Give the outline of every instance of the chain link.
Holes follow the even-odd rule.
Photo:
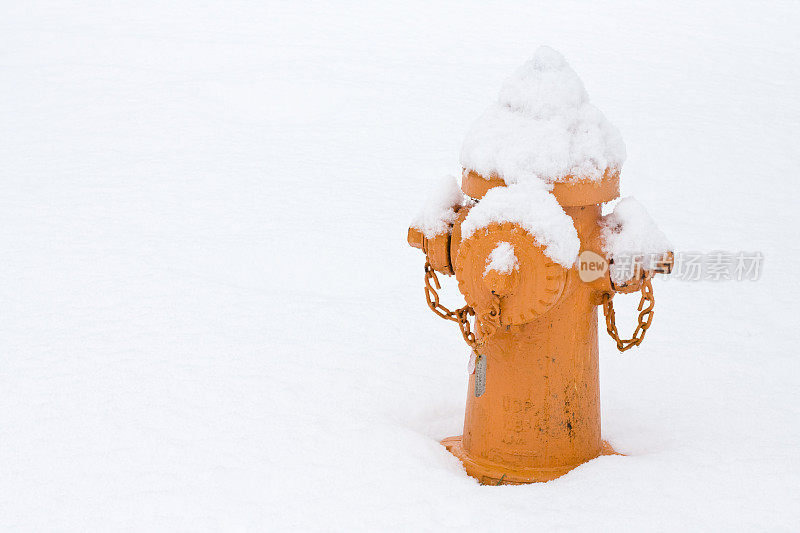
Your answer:
[[[434,269],[426,257],[425,270],[425,290],[426,300],[431,310],[441,318],[456,322],[466,343],[475,351],[482,346],[500,325],[500,299],[498,295],[494,295],[491,309],[477,320],[483,336],[479,342],[471,327],[470,318],[476,315],[475,311],[471,306],[467,305],[452,311],[440,303],[437,289],[442,289]]]
[[[608,293],[603,294],[602,302],[608,333],[615,340],[618,350],[623,352],[635,346],[640,345],[644,338],[646,331],[650,328],[654,313],[654,296],[649,274],[644,277],[641,288],[641,297],[638,307],[639,313],[637,326],[631,338],[629,339],[621,339],[615,322],[615,313],[612,300],[612,295]]]

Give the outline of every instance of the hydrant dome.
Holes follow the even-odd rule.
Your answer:
[[[487,179],[493,178],[503,180],[507,185],[537,180],[550,184],[570,182],[602,181],[605,176],[618,174],[626,155],[624,142],[619,132],[590,101],[582,81],[560,53],[546,46],[541,46],[531,60],[522,65],[504,84],[496,101],[473,123],[466,136],[462,147],[460,163],[468,171],[472,171]]]

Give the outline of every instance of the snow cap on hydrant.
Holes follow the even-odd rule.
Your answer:
[[[668,273],[671,267],[671,246],[641,205],[632,198],[621,200],[613,213],[603,217],[600,205],[619,197],[619,177],[626,151],[618,130],[591,104],[581,81],[560,53],[544,46],[503,85],[499,97],[469,129],[461,153],[462,174],[461,189],[453,176],[446,176],[409,228],[408,242],[425,252],[425,294],[429,306],[438,316],[456,322],[472,352],[464,434],[441,442],[462,461],[468,474],[487,484],[522,483],[554,479],[582,463],[614,450],[601,439],[598,367],[597,305],[603,305],[608,331],[621,351],[639,345],[652,320],[654,299],[650,279],[655,273]],[[612,300],[615,293],[642,290],[639,324],[631,339],[621,339],[616,328]],[[452,311],[439,302],[437,272],[455,276],[467,305]],[[620,268],[622,260],[632,255],[636,258],[628,270]],[[584,264],[589,266],[592,276],[583,276]],[[643,253],[657,260],[644,262]]]
[[[487,177],[501,178],[507,185],[540,181],[546,183],[581,181],[599,181],[608,173],[619,173],[626,156],[625,145],[619,132],[590,101],[582,81],[560,53],[542,45],[531,60],[522,65],[504,84],[497,99],[472,125],[463,143],[460,160],[462,167]]]

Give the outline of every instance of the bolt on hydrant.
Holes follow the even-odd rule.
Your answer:
[[[669,273],[673,258],[671,244],[634,198],[619,200],[612,213],[602,216],[602,205],[619,197],[620,173],[626,150],[618,130],[589,101],[581,80],[559,53],[544,46],[504,84],[497,101],[472,125],[461,152],[462,177],[460,191],[455,178],[448,176],[408,230],[408,243],[425,252],[425,294],[429,306],[438,316],[457,323],[471,351],[469,384],[463,435],[444,439],[441,444],[462,461],[467,473],[485,484],[512,484],[549,481],[598,456],[615,452],[601,437],[599,390],[598,307],[603,307],[607,329],[620,351],[640,345],[652,321],[654,301],[651,279],[656,273]],[[615,293],[641,292],[638,321],[632,338],[619,338],[613,306]],[[466,305],[452,311],[439,302],[437,273],[455,275]]]

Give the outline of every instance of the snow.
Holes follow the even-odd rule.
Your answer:
[[[600,180],[607,170],[614,172],[620,171],[626,155],[625,146],[620,133],[590,101],[582,81],[560,53],[546,46],[541,46],[532,59],[523,65],[505,82],[496,101],[473,124],[466,136],[461,150],[461,165],[486,177],[499,176],[508,184],[540,180],[548,183],[581,180]]]
[[[645,266],[656,263],[669,252],[673,250],[672,246],[665,234],[661,231],[642,205],[634,197],[628,197],[620,200],[615,206],[611,213],[603,217],[602,224],[602,232],[603,250],[607,259],[612,260],[610,267],[611,280],[615,283],[621,283],[630,279],[634,263],[639,262]]]
[[[519,262],[514,250],[513,245],[507,242],[500,242],[490,253],[487,259],[487,264],[484,273],[486,275],[491,271],[495,271],[501,274],[508,274],[519,269]]]
[[[580,242],[572,218],[568,216],[552,194],[539,184],[531,183],[492,188],[484,196],[469,212],[461,226],[462,240],[469,238],[476,231],[493,223],[516,223],[536,238],[537,242],[544,247],[544,252],[549,258],[567,268],[571,267],[576,261],[580,248]]]
[[[789,213],[799,204],[797,126],[800,113],[796,2],[531,3],[361,2],[326,4],[306,2],[31,2],[4,2],[0,45],[0,158],[0,531],[533,531],[792,531],[800,521],[797,488],[800,484],[800,344],[797,234]],[[655,317],[642,346],[620,355],[600,325],[602,432],[626,456],[602,457],[547,485],[481,487],[437,441],[462,432],[469,352],[455,323],[437,318],[424,303],[422,253],[405,242],[407,227],[431,186],[431,176],[459,173],[459,147],[469,124],[495,95],[497,84],[543,42],[563,51],[581,75],[594,99],[622,131],[629,147],[621,182],[624,195],[637,197],[680,251],[759,250],[766,257],[760,281],[719,283],[655,279]],[[614,297],[620,334],[633,332],[638,295]],[[455,279],[441,276],[443,305],[462,306]]]
[[[446,233],[455,221],[457,217],[456,207],[465,205],[465,196],[462,192],[456,178],[450,174],[442,178],[417,215],[412,221],[411,226],[421,231],[426,238],[432,238],[439,234]]]

